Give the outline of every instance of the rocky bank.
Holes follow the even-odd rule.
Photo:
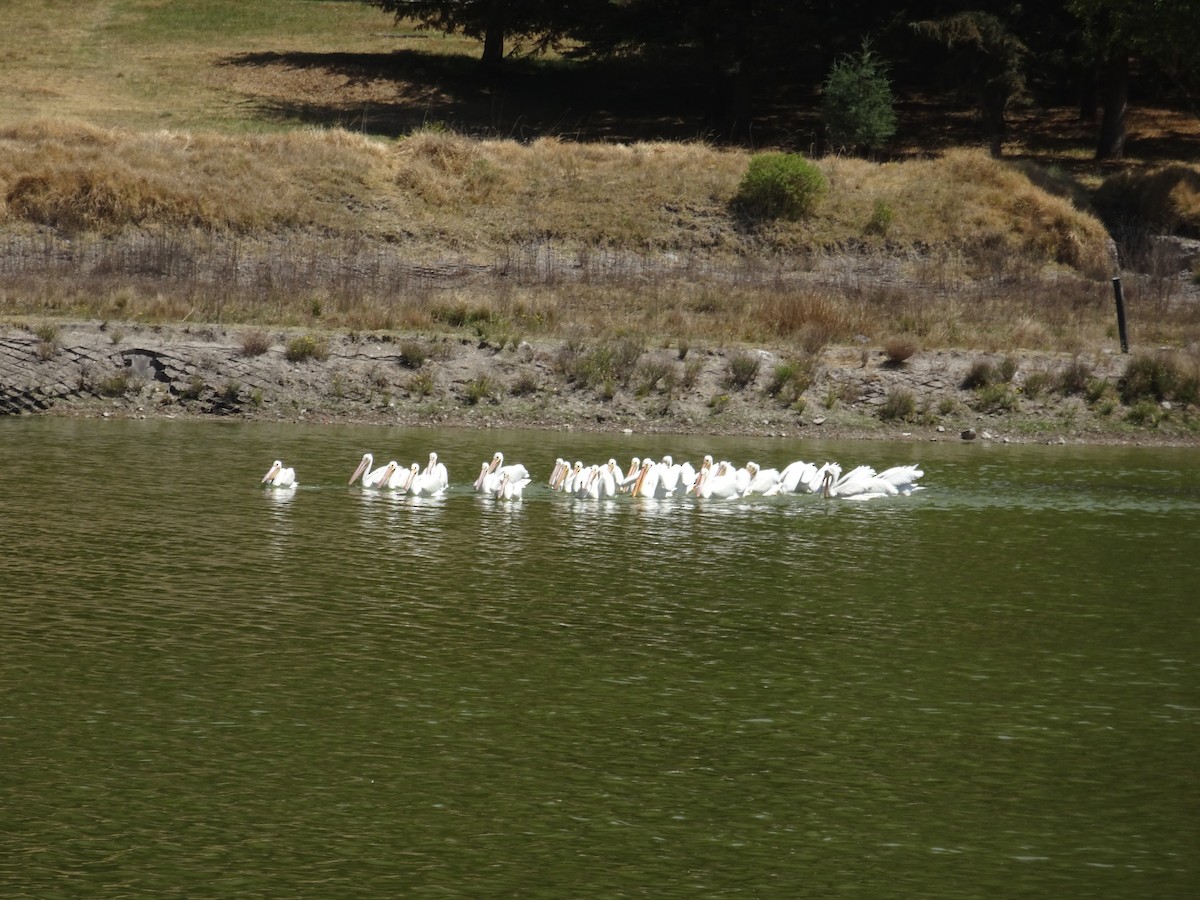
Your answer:
[[[644,348],[635,365],[605,383],[581,385],[564,361],[577,350],[559,340],[498,346],[465,335],[317,334],[233,327],[83,322],[52,327],[9,326],[0,338],[0,414],[144,417],[222,417],[258,421],[597,430],[674,433],[751,434],[820,438],[962,440],[1200,445],[1197,410],[1161,404],[1153,416],[1134,416],[1116,400],[1115,387],[1129,359],[1114,351],[1083,357],[1044,353],[993,354],[954,350],[920,351],[898,366],[867,345],[826,348],[809,371],[801,396],[773,390],[777,368],[788,360],[784,348]],[[1103,396],[1065,393],[1052,387],[1067,366],[1082,367],[1093,387],[1110,386]],[[988,361],[1012,377],[988,392],[963,386],[971,372]],[[311,339],[313,354],[296,353],[296,336]],[[735,356],[741,358],[743,384],[730,377]],[[756,374],[746,380],[746,356],[759,361]],[[900,401],[911,394],[911,412]]]

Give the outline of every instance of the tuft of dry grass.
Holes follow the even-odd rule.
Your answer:
[[[272,342],[269,334],[261,329],[254,329],[242,333],[240,343],[242,356],[250,357],[261,356],[269,350]]]
[[[901,366],[920,350],[920,344],[913,336],[903,334],[890,337],[884,341],[883,350],[887,363],[892,366],[897,367]]]

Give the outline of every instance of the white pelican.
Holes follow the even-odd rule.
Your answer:
[[[641,470],[641,459],[637,456],[633,456],[629,466],[620,481],[619,487],[622,492],[631,492],[634,486],[636,480]]]
[[[480,472],[474,483],[474,491],[484,493],[493,493],[500,482],[500,477],[497,477],[491,470],[488,461],[481,464]]]
[[[576,490],[580,481],[584,474],[584,467],[581,461],[577,460],[561,480],[561,490],[566,493],[574,493]]]
[[[581,470],[578,476],[574,481],[574,496],[583,499],[606,499],[615,495],[617,491],[616,481],[613,470],[617,468],[615,460],[611,460],[603,466],[593,465]]]
[[[371,470],[374,462],[372,454],[368,452],[363,455],[362,459],[348,483],[352,484],[361,476],[363,487],[378,488],[388,466],[384,465],[376,469]]]
[[[879,473],[876,477],[895,486],[900,494],[908,495],[914,491],[922,489],[920,485],[916,484],[917,480],[924,476],[924,472],[916,465],[894,466]]]
[[[674,492],[668,490],[667,483],[663,476],[667,468],[663,462],[657,463],[648,458],[643,460],[641,470],[630,493],[635,497],[645,497],[655,499],[663,499]]]
[[[446,488],[437,475],[421,470],[419,463],[413,462],[407,471],[403,486],[405,491],[414,496],[433,496],[444,492]]]
[[[817,467],[812,463],[801,460],[796,460],[785,467],[780,474],[780,492],[786,493],[805,492],[812,492],[818,488],[810,486],[818,471]],[[817,485],[819,488],[819,478],[817,478]]]
[[[520,500],[523,496],[523,490],[527,487],[531,480],[529,476],[514,479],[510,473],[505,473],[501,478],[499,485],[495,489],[494,495],[496,499],[511,500]]]
[[[504,457],[502,452],[496,451],[488,468],[489,473],[497,474],[501,477],[506,473],[510,474],[515,480],[529,476],[529,472],[523,464],[519,463],[510,464],[506,466],[504,463]]]
[[[879,478],[874,469],[862,464],[839,478],[834,467],[827,468],[822,476],[821,489],[822,495],[827,498],[841,497],[850,499],[863,500],[899,494],[898,488],[888,480]]]
[[[295,469],[288,467],[284,467],[283,463],[279,460],[275,460],[270,468],[261,480],[261,483],[268,484],[272,487],[277,487],[284,488],[291,487],[297,484],[295,476]]]
[[[436,452],[429,453],[429,462],[421,474],[432,479],[435,484],[439,486],[441,490],[445,490],[449,485],[448,472],[446,466],[438,460],[438,456]]]
[[[565,477],[566,461],[561,457],[557,457],[551,473],[548,479],[547,483],[552,490],[558,490],[561,486],[561,480]]]
[[[659,464],[658,472],[661,489],[666,496],[671,496],[683,493],[694,483],[695,472],[689,463],[677,464],[670,455],[664,455]]]
[[[723,461],[714,467],[710,466],[703,469],[697,477],[693,490],[696,496],[703,498],[716,497],[720,499],[734,499],[740,496],[733,467],[727,462]]]
[[[409,471],[400,467],[399,463],[391,459],[380,471],[380,477],[374,487],[383,490],[399,490],[403,491],[406,487]]]
[[[763,469],[755,462],[747,462],[746,470],[749,477],[747,485],[742,492],[743,496],[755,494],[771,495],[778,492],[781,475],[780,471],[776,469]]]
[[[598,495],[601,499],[614,496],[618,493],[619,487],[618,479],[623,477],[615,459],[610,458],[606,464],[602,466],[598,478],[599,482]]]

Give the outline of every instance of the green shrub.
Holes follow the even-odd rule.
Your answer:
[[[412,377],[407,384],[407,389],[412,395],[420,397],[430,397],[434,392],[436,387],[434,377],[431,372],[420,372]]]
[[[179,390],[179,397],[186,400],[198,400],[203,394],[207,386],[202,377],[198,375],[193,375],[186,386]]]
[[[883,200],[877,198],[875,202],[873,212],[864,229],[867,234],[873,234],[881,236],[885,236],[888,232],[894,219],[894,212],[891,206]]]
[[[798,154],[776,152],[753,155],[738,189],[735,201],[748,216],[766,219],[782,218],[795,220],[802,218],[811,212],[827,188],[827,182],[817,166]]]
[[[1158,403],[1148,399],[1142,399],[1132,406],[1126,416],[1127,420],[1134,425],[1156,427],[1165,415],[1164,411]]]
[[[765,390],[767,396],[780,399],[786,404],[792,405],[801,400],[802,395],[812,384],[816,362],[814,356],[795,361],[786,361],[778,364],[774,367],[770,381]]]
[[[1085,391],[1085,396],[1088,403],[1094,405],[1104,398],[1109,394],[1109,381],[1105,378],[1100,377],[1090,378]]]
[[[914,396],[911,391],[903,388],[894,387],[889,390],[884,403],[879,410],[879,418],[884,421],[911,421],[916,413],[916,405]]]
[[[747,387],[753,383],[757,377],[761,364],[761,357],[757,354],[738,352],[728,361],[725,382],[725,386],[741,390]]]
[[[132,389],[133,377],[130,369],[121,369],[102,379],[96,385],[96,390],[102,397],[122,397]]]
[[[430,352],[428,347],[424,342],[416,340],[406,340],[401,343],[400,348],[399,362],[401,366],[411,369],[418,369],[430,358]]]
[[[886,64],[870,51],[868,42],[864,42],[859,54],[845,54],[834,63],[823,86],[822,115],[830,141],[836,146],[850,147],[869,152],[882,147],[896,132],[896,119]]]
[[[1140,354],[1130,360],[1118,385],[1122,402],[1132,405],[1142,400],[1173,400],[1185,403],[1200,403],[1200,369],[1195,365],[1188,366],[1178,355],[1164,352],[1152,355]]]
[[[286,359],[291,362],[299,362],[311,359],[322,361],[328,359],[328,346],[325,340],[310,334],[296,336],[287,342],[285,353]]]
[[[1024,383],[1024,393],[1031,398],[1036,398],[1046,391],[1049,387],[1051,382],[1051,377],[1046,371],[1037,371],[1029,373],[1025,378]]]
[[[482,401],[492,399],[496,392],[496,386],[492,379],[486,374],[481,374],[466,383],[464,390],[464,398],[467,404],[474,406]]]
[[[720,414],[726,410],[731,400],[730,395],[726,394],[715,395],[708,401],[708,405],[714,415]]]
[[[1017,395],[1010,385],[1003,383],[994,383],[978,389],[974,406],[981,412],[1010,412],[1015,410],[1018,405]]]

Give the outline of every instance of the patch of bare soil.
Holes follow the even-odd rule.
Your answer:
[[[646,349],[632,371],[614,381],[581,387],[563,365],[570,348],[560,342],[527,342],[502,347],[466,337],[400,338],[393,335],[315,334],[317,355],[295,360],[294,333],[270,332],[268,350],[250,355],[246,329],[78,323],[60,328],[51,340],[16,327],[0,336],[0,414],[39,413],[72,416],[169,417],[233,417],[244,420],[598,430],[674,433],[753,434],[795,437],[934,440],[980,439],[1013,442],[1060,442],[1200,445],[1197,410],[1163,406],[1136,426],[1112,394],[1107,402],[1062,393],[1052,387],[1068,367],[1082,367],[1090,381],[1115,386],[1128,359],[1115,352],[1089,357],[1027,352],[1007,360],[1013,379],[987,392],[962,387],[969,372],[983,361],[1004,369],[1002,356],[953,350],[921,352],[900,366],[890,365],[881,351],[863,347],[830,348],[823,353],[799,402],[771,390],[777,365],[783,360],[778,348],[692,350],[681,360],[677,349]],[[731,377],[732,364],[739,353],[759,360],[758,372],[741,387]],[[902,402],[905,394],[912,396],[912,413],[888,418]]]

